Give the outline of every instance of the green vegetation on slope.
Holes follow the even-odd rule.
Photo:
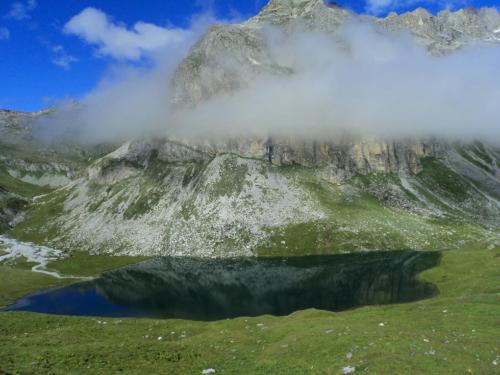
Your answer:
[[[10,175],[0,167],[0,234],[10,229],[9,223],[17,213],[23,210],[28,205],[30,200],[35,196],[48,193],[51,189],[30,184],[15,178]]]
[[[6,172],[0,168],[0,189],[4,190],[22,197],[30,198],[50,192],[52,189],[31,184],[20,180],[13,177]]]
[[[13,237],[26,242],[31,242],[42,245],[47,244],[52,240],[60,235],[60,227],[50,219],[61,214],[64,210],[64,204],[71,191],[64,189],[59,189],[42,197],[34,202],[26,215],[26,219],[13,228],[9,233]]]
[[[384,204],[383,199],[378,199],[364,190],[370,191],[372,186],[380,187],[400,183],[399,177],[391,175],[379,175],[359,176],[351,181],[353,186],[361,187],[360,191],[348,186],[339,187],[317,179],[312,171],[301,168],[294,168],[287,171],[297,178],[318,201],[320,206],[327,214],[326,218],[313,222],[294,224],[281,228],[268,230],[271,238],[256,249],[258,256],[321,255],[360,250],[399,250],[404,249],[427,250],[439,250],[462,247],[466,244],[472,244],[483,241],[493,234],[480,225],[466,220],[456,220],[449,216],[440,218],[418,214],[404,207],[392,207]],[[415,198],[400,185],[401,190],[406,194],[406,203]],[[435,177],[440,174],[440,169],[425,172]]]
[[[500,307],[498,297],[500,281],[500,251],[475,249],[445,252],[440,266],[425,272],[420,277],[437,285],[441,294],[433,299],[407,304],[368,307],[339,313],[310,310],[296,313],[286,317],[271,317],[243,318],[206,323],[176,320],[122,319],[104,319],[48,316],[25,313],[0,313],[0,327],[2,338],[0,345],[0,370],[10,373],[63,374],[155,373],[200,374],[203,369],[214,368],[218,373],[279,374],[341,374],[344,366],[354,366],[357,373],[386,374],[497,374],[500,353],[498,344]]]

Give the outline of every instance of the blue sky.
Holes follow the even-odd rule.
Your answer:
[[[193,37],[188,31],[195,15],[211,13],[215,19],[244,19],[256,14],[265,4],[267,0],[198,0],[192,1],[162,0],[0,0],[0,107],[28,111],[39,110],[60,100],[77,99],[94,88],[110,69],[118,65],[143,65],[155,49],[165,45],[173,48]],[[371,12],[383,15],[392,10],[400,12],[422,6],[434,12],[450,5],[457,7],[465,5],[480,6],[500,6],[500,0],[457,1],[379,0],[360,0],[350,1],[340,0],[336,2],[359,12]]]

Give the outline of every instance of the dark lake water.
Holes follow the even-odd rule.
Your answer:
[[[159,258],[106,273],[94,280],[29,295],[11,306],[7,310],[83,316],[177,318],[208,321],[243,316],[257,316],[267,314],[279,316],[310,308],[334,311],[339,311],[366,305],[407,302],[432,297],[438,293],[436,286],[416,279],[417,274],[438,264],[442,256],[436,252],[384,252],[328,256],[258,259],[225,259]]]

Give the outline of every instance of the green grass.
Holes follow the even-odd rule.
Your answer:
[[[30,198],[39,195],[45,194],[51,191],[51,188],[43,187],[24,182],[20,180],[13,177],[6,172],[0,169],[0,188],[12,193],[25,197]]]
[[[422,160],[423,168],[423,172],[418,177],[425,185],[437,189],[436,191],[457,201],[463,201],[469,197],[471,188],[470,184],[459,175],[446,166],[443,161],[433,158],[426,158]]]
[[[136,374],[150,373],[181,374],[200,374],[203,369],[214,367],[218,373],[235,374],[340,374],[344,366],[355,366],[357,373],[384,374],[497,374],[499,368],[491,363],[499,357],[500,317],[500,304],[498,298],[500,283],[500,251],[474,249],[446,252],[440,266],[425,272],[420,277],[437,285],[442,293],[436,298],[407,304],[368,307],[339,313],[311,310],[299,312],[287,317],[272,317],[242,318],[208,323],[176,320],[122,319],[103,319],[49,316],[26,313],[0,313],[0,327],[2,334],[0,345],[0,369],[8,373],[59,374],[109,374],[113,373]],[[353,354],[351,361],[346,356],[347,352]]]
[[[54,270],[63,275],[81,276],[85,277],[94,276],[106,271],[118,268],[135,263],[141,262],[150,258],[146,257],[115,256],[101,255],[93,255],[83,252],[76,252],[69,255],[69,257],[49,264],[48,268]]]
[[[59,216],[64,210],[64,203],[71,192],[62,188],[42,197],[32,205],[26,215],[26,219],[11,230],[9,234],[15,238],[27,242],[32,242],[38,244],[45,244],[59,235],[59,226],[53,220]]]
[[[40,273],[35,273],[30,271],[34,264],[26,262],[25,258],[21,258],[0,265],[0,307],[7,305],[27,294],[36,291],[69,284],[79,280],[77,279],[59,279]],[[146,260],[148,258],[142,257],[117,257],[102,255],[93,256],[86,253],[73,253],[70,257],[48,264],[48,269],[56,271],[63,275],[73,276],[90,277],[95,276],[103,272]]]
[[[466,244],[474,244],[492,233],[478,224],[462,220],[455,220],[451,217],[443,218],[433,218],[411,213],[404,209],[386,206],[370,194],[360,191],[350,195],[343,192],[342,188],[318,180],[310,171],[295,168],[289,170],[290,176],[300,176],[299,181],[318,202],[326,217],[317,221],[289,225],[283,228],[269,228],[270,239],[255,248],[255,253],[260,256],[319,255],[332,254],[362,250],[399,250],[404,249],[427,250],[439,250],[463,247]],[[352,184],[366,186],[371,184],[395,182],[400,180],[394,176],[371,175],[372,176],[358,176]]]
[[[5,306],[13,302],[19,298],[34,291],[39,290],[47,289],[66,284],[68,280],[62,280],[46,275],[32,272],[28,269],[21,267],[17,267],[14,265],[0,265],[0,306]],[[0,331],[2,331],[1,324],[0,325]],[[1,364],[0,369],[2,369]]]

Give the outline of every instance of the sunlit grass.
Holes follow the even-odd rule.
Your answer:
[[[495,374],[498,370],[499,343],[500,303],[498,296],[500,285],[500,251],[480,249],[445,251],[441,265],[424,272],[420,277],[439,286],[440,295],[432,299],[406,304],[367,307],[339,313],[310,310],[295,313],[287,317],[273,317],[241,318],[208,323],[177,320],[121,319],[107,319],[47,316],[27,313],[0,313],[0,324],[3,339],[0,344],[0,369],[8,372],[44,374],[90,373],[97,374],[122,373],[133,374],[142,373],[199,374],[204,368],[215,368],[217,373],[280,374],[340,374],[344,366],[354,366],[357,373],[388,374]],[[0,289],[4,293],[6,288],[2,282]]]

